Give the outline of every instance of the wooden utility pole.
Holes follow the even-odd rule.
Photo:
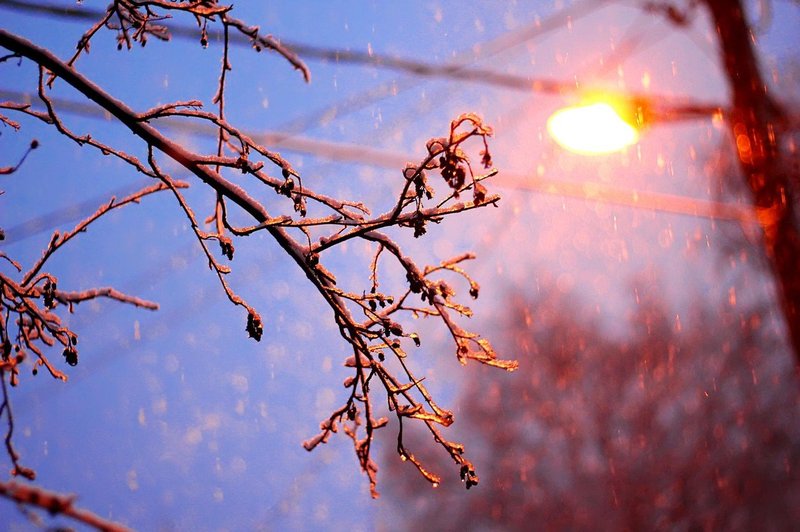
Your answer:
[[[719,37],[719,50],[731,93],[732,103],[728,124],[737,151],[740,164],[752,195],[757,215],[763,229],[767,255],[774,274],[796,362],[800,365],[800,232],[797,214],[797,205],[800,189],[800,177],[787,159],[782,144],[782,133],[787,124],[786,112],[771,95],[761,73],[753,45],[753,35],[747,22],[741,0],[702,0],[710,13]]]

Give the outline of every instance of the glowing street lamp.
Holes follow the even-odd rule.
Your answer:
[[[584,155],[601,155],[621,150],[638,142],[639,134],[637,127],[629,122],[641,122],[637,120],[625,120],[618,110],[619,106],[615,106],[605,101],[595,101],[574,106],[563,108],[555,112],[547,121],[547,129],[553,139],[561,146],[570,151]],[[634,118],[636,113],[623,111],[624,115]]]

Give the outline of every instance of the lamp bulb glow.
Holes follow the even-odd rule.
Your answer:
[[[638,142],[639,136],[637,129],[623,119],[612,106],[604,102],[599,102],[586,105],[579,105],[558,110],[547,120],[547,129],[551,136],[558,144],[566,149],[579,154],[588,155],[601,155],[621,150]]]

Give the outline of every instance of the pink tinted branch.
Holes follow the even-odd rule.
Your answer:
[[[139,115],[122,102],[112,97],[88,79],[70,67],[50,52],[30,42],[3,29],[0,29],[0,45],[12,51],[16,52],[45,67],[64,80],[115,117],[149,145],[161,151],[191,172],[202,181],[240,207],[259,222],[263,223],[271,219],[264,206],[249,195],[240,187],[224,178],[209,168],[197,163],[197,156],[162,134],[153,127],[139,120]],[[325,290],[325,284],[307,263],[304,251],[282,228],[270,226],[267,230],[298,265],[337,314],[350,315],[345,306]]]
[[[150,310],[158,310],[159,306],[157,303],[123,293],[111,287],[102,287],[76,292],[68,292],[57,290],[55,293],[55,298],[62,303],[71,306],[86,301],[103,297]]]
[[[0,417],[5,414],[7,422],[7,428],[4,442],[7,453],[12,463],[13,467],[11,474],[15,476],[19,475],[30,480],[35,480],[35,473],[32,469],[22,466],[19,462],[19,455],[13,446],[12,439],[15,427],[14,422],[14,418],[8,392],[8,388],[5,381],[5,370],[0,370],[0,386],[2,389],[3,400],[0,404]],[[10,373],[13,385],[14,381],[16,368],[12,368]]]
[[[373,312],[373,322],[384,327],[381,331],[364,329],[352,316],[350,309],[353,305],[342,298],[347,293],[334,287],[335,280],[320,263],[312,245],[310,233],[300,228],[308,238],[308,247],[290,237],[286,230],[278,225],[262,204],[210,166],[229,162],[218,155],[216,160],[191,152],[162,134],[148,123],[147,119],[170,114],[199,115],[199,110],[178,111],[176,107],[162,108],[153,113],[137,114],[123,103],[115,99],[52,54],[21,38],[0,29],[0,44],[38,63],[64,80],[115,117],[146,143],[149,149],[150,172],[168,183],[168,178],[155,164],[153,153],[156,149],[186,168],[228,202],[238,205],[266,230],[301,269],[333,311],[340,333],[354,351],[355,382],[348,401],[346,431],[353,439],[361,468],[369,477],[373,490],[376,469],[369,457],[372,430],[384,425],[371,419],[370,379],[377,375],[390,397],[399,420],[416,419],[427,424],[449,424],[451,417],[436,406],[418,379],[405,368],[412,385],[400,383],[378,364],[375,357],[384,359],[380,349],[389,348],[399,359],[404,356],[400,348],[382,338],[391,334],[408,338],[397,325]],[[477,117],[464,115],[452,123],[449,138],[429,143],[427,159],[411,176],[405,172],[406,182],[395,209],[375,225],[361,219],[366,228],[350,236],[376,242],[401,264],[406,272],[411,291],[419,294],[423,300],[434,297],[434,289],[442,285],[430,282],[411,259],[402,255],[398,246],[375,228],[414,223],[415,235],[419,237],[416,222],[435,221],[440,216],[494,203],[497,198],[476,195],[473,204],[457,204],[432,210],[422,208],[423,196],[431,192],[424,184],[423,170],[436,169],[435,155],[446,154],[447,171],[459,170],[461,180],[444,177],[455,192],[464,190],[464,165],[470,164],[458,145],[471,136],[485,137],[490,131],[484,128]],[[270,186],[281,188],[282,182],[268,176],[249,163],[245,167],[248,142],[244,141],[241,152],[242,168]],[[448,325],[457,343],[465,338],[473,339],[478,337],[451,326],[446,321],[447,303],[448,292],[438,308],[430,299],[430,304]],[[445,447],[454,459],[463,466],[469,464],[460,457],[464,447],[444,440],[434,429],[434,440]],[[310,447],[324,441],[335,426],[334,420],[343,421],[342,412],[337,410],[328,420],[319,438],[310,442]],[[367,439],[356,437],[361,420],[360,404],[365,404]],[[361,301],[353,300],[362,309],[385,301],[364,294]],[[434,411],[429,413],[411,396],[419,392]],[[320,200],[318,196],[300,186],[300,191],[289,192]],[[464,122],[473,122],[470,131],[462,133],[455,130]],[[403,210],[414,204],[415,212],[403,214]],[[407,196],[413,183],[416,189],[416,196]],[[282,164],[286,181],[292,173]],[[201,241],[213,236],[199,231]],[[398,393],[411,404],[397,402]],[[373,271],[373,286],[377,285],[377,274]],[[186,215],[198,226],[189,210]],[[494,359],[487,356],[485,362],[489,363]],[[475,187],[477,179],[473,178],[471,186]]]
[[[73,501],[77,498],[73,495],[67,495],[14,482],[6,482],[0,481],[0,495],[18,504],[30,506],[45,510],[52,515],[64,515],[86,525],[105,532],[125,532],[129,529],[120,524],[102,518],[93,513],[75,506]]]
[[[24,286],[28,285],[41,269],[54,252],[61,247],[78,234],[85,231],[89,225],[111,210],[122,207],[132,203],[137,203],[144,197],[157,192],[163,191],[169,188],[161,182],[153,185],[146,187],[118,201],[113,196],[107,204],[101,206],[91,215],[76,225],[72,231],[61,235],[56,231],[42,256],[26,274],[21,283]],[[187,188],[188,184],[181,182],[177,182],[173,185],[178,188]]]

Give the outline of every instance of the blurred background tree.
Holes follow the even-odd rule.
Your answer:
[[[670,300],[675,290],[669,269],[675,266],[671,228],[666,232],[660,216],[637,221],[621,215],[614,224],[636,228],[623,232],[622,250],[651,239],[661,245],[650,246],[644,270],[632,276],[629,297],[633,303],[622,315],[626,323],[610,326],[603,304],[564,288],[549,264],[531,268],[530,282],[508,290],[509,311],[496,319],[504,351],[518,354],[522,376],[508,379],[477,372],[463,388],[458,410],[479,437],[478,461],[491,465],[484,478],[492,485],[488,497],[464,496],[447,488],[433,497],[421,493],[412,479],[392,486],[394,517],[409,511],[419,516],[413,525],[445,529],[587,529],[620,530],[664,529],[791,530],[799,518],[800,495],[797,361],[798,347],[798,242],[797,195],[798,177],[796,85],[788,75],[778,87],[765,81],[742,3],[705,1],[701,2],[649,2],[647,8],[666,15],[678,27],[685,26],[701,5],[708,9],[719,39],[718,47],[732,102],[725,114],[733,151],[724,144],[704,156],[718,198],[753,197],[764,240],[746,224],[710,224],[695,231],[696,243],[710,250],[704,258],[688,237],[681,259],[696,268],[679,303]],[[593,264],[592,272],[614,270],[614,258],[591,245],[577,248],[578,263]],[[759,2],[762,23],[769,18],[773,2]],[[576,240],[604,241],[579,234]],[[713,265],[708,272],[701,264],[709,259]]]
[[[480,371],[466,384],[458,407],[484,470],[488,491],[465,495],[447,486],[434,495],[422,491],[413,479],[393,484],[390,495],[398,515],[408,511],[417,517],[412,525],[443,529],[590,529],[627,530],[681,528],[745,530],[756,528],[788,530],[798,518],[798,465],[797,385],[787,353],[775,327],[762,324],[765,304],[754,304],[744,312],[699,302],[679,326],[663,307],[661,282],[656,278],[637,282],[641,303],[630,319],[630,334],[624,339],[610,340],[593,309],[549,286],[538,293],[510,295],[511,310],[498,330],[507,343],[504,347],[519,354],[523,375],[505,380]]]

